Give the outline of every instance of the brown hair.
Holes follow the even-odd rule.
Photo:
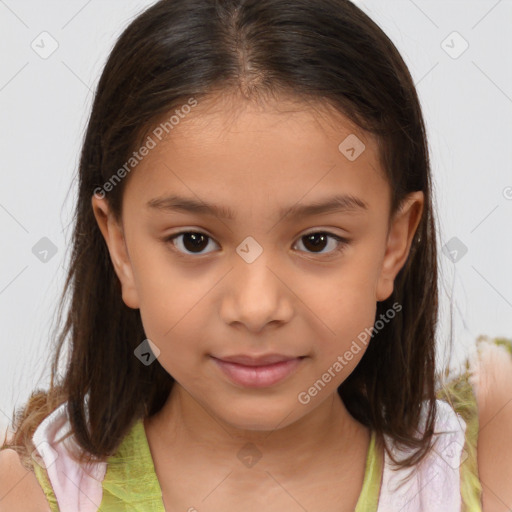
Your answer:
[[[134,355],[134,349],[146,338],[139,311],[128,308],[122,300],[120,285],[91,207],[91,196],[124,164],[155,122],[192,98],[205,98],[215,90],[242,91],[246,96],[282,93],[332,106],[364,130],[378,137],[382,165],[392,190],[391,213],[395,213],[408,192],[424,191],[424,210],[408,259],[396,278],[392,296],[377,304],[377,319],[395,303],[402,305],[401,313],[374,335],[361,361],[338,390],[349,412],[360,422],[375,430],[381,443],[385,436],[414,449],[411,456],[398,463],[405,468],[419,462],[430,449],[436,412],[435,393],[435,331],[438,309],[436,233],[432,205],[429,155],[422,112],[411,75],[394,44],[365,13],[348,0],[161,0],[144,11],[125,29],[112,50],[99,81],[81,153],[71,261],[61,301],[70,293],[70,305],[58,336],[49,391],[38,391],[16,418],[14,436],[9,445],[26,455],[31,448],[31,435],[44,416],[67,399],[72,430],[80,446],[93,457],[103,458],[113,453],[136,419],[154,414],[162,407],[174,381],[158,362],[145,367]],[[107,194],[111,209],[120,217],[123,180]],[[59,378],[58,369],[66,339],[70,347],[63,377]],[[424,431],[418,436],[422,401],[426,412]],[[86,396],[89,409],[89,424],[84,409]]]

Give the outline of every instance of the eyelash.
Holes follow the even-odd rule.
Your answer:
[[[325,253],[318,253],[310,252],[307,254],[317,254],[321,256],[337,254],[342,253],[349,244],[349,240],[346,239],[332,233],[325,231],[313,231],[300,236],[299,241],[303,238],[311,235],[320,234],[326,235],[328,238],[332,238],[338,242],[339,246],[331,252]],[[190,256],[201,256],[209,253],[184,253],[177,249],[173,242],[173,240],[185,234],[195,234],[202,235],[211,240],[214,240],[208,235],[200,231],[182,231],[169,236],[163,239],[164,243],[168,244],[170,243],[172,250],[178,253],[178,255],[183,257]]]

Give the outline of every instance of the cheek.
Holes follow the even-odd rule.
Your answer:
[[[148,324],[155,332],[156,337],[161,337],[171,329],[199,303],[208,283],[208,276],[201,276],[190,268],[176,263],[168,250],[160,242],[142,239],[131,252],[131,258],[135,284],[139,298],[141,314]]]
[[[147,248],[146,252],[133,256],[132,261],[136,270],[136,285],[140,301],[140,314],[146,336],[161,350],[157,358],[165,370],[178,380],[192,382],[200,373],[200,365],[206,353],[206,348],[211,346],[211,341],[207,338],[213,327],[207,322],[211,321],[211,305],[209,298],[219,280],[218,276],[211,272],[200,273],[196,268],[171,263],[170,257],[165,257],[165,251]]]
[[[329,330],[323,338],[327,341],[322,348],[323,358],[328,361],[333,361],[348,350],[353,352],[347,357],[356,363],[363,354],[370,339],[371,330],[373,326],[376,312],[376,303],[371,293],[363,293],[360,287],[351,292],[350,288],[340,288],[332,292],[328,313],[324,316],[328,318],[325,323],[329,325]]]
[[[311,296],[310,307],[316,313],[322,334],[319,338],[323,340],[320,350],[324,365],[333,361],[348,350],[352,353],[347,355],[351,362],[347,363],[347,369],[355,367],[357,363],[364,353],[371,338],[371,329],[374,324],[377,305],[375,294],[375,288],[376,278],[378,274],[375,261],[363,256],[355,258],[341,268],[339,272],[334,272],[322,283],[317,283],[315,295]]]
[[[208,345],[207,334],[209,332],[207,326],[201,324],[206,314],[198,297],[187,297],[180,293],[176,295],[165,293],[157,293],[141,305],[140,312],[142,322],[146,336],[159,348],[158,360],[165,370],[177,380],[189,382],[200,373],[200,365],[203,359],[205,349]],[[158,300],[158,294],[162,300]]]

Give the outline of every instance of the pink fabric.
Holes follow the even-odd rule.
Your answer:
[[[69,420],[65,402],[50,414],[38,427],[33,436],[33,441],[40,458],[39,462],[46,470],[61,512],[97,512],[102,500],[102,482],[106,472],[107,462],[93,464],[85,468],[73,460],[68,451],[68,447],[77,446],[71,436],[63,441],[57,442],[63,435],[69,431]]]
[[[457,512],[461,510],[460,480],[459,467],[465,456],[464,447],[466,424],[447,403],[439,400],[435,431],[440,432],[436,446],[422,462],[420,466],[414,468],[414,474],[406,484],[400,486],[400,481],[410,470],[393,471],[390,459],[385,455],[381,493],[377,512],[438,512],[442,511]],[[105,476],[107,463],[98,463],[89,468],[88,472],[71,458],[64,444],[72,442],[71,438],[56,443],[69,428],[66,404],[63,404],[42,422],[33,436],[33,441],[46,469],[58,503],[60,512],[97,512],[102,500],[102,482]],[[403,457],[408,451],[395,449],[394,453],[399,458]]]
[[[378,512],[438,512],[442,511],[457,512],[461,510],[460,478],[459,467],[467,455],[464,450],[466,423],[446,402],[437,400],[438,414],[436,420],[435,432],[443,432],[436,436],[437,441],[433,449],[420,465],[414,468],[414,472],[409,481],[400,487],[400,481],[411,469],[401,469],[396,472],[392,470],[391,461],[386,453]],[[394,449],[394,456],[399,460],[410,451]]]

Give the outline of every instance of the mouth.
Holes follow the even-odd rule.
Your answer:
[[[256,357],[245,355],[230,356],[219,358],[211,356],[217,366],[230,381],[242,387],[259,388],[269,387],[283,381],[297,370],[305,356],[294,357],[277,354],[268,355]]]

